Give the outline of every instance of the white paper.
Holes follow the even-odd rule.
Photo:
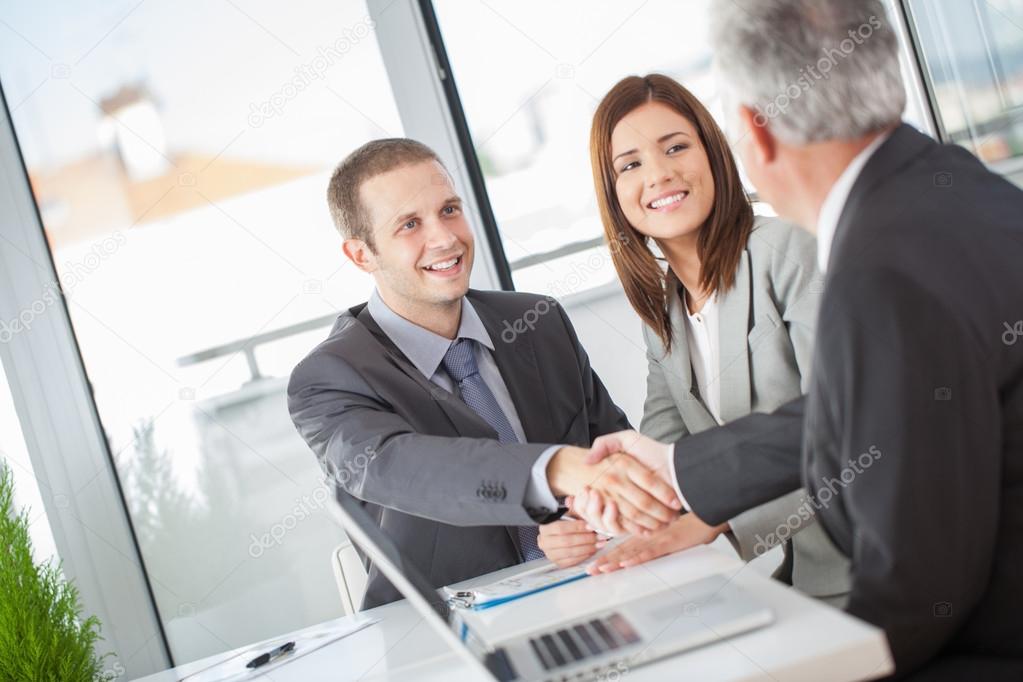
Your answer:
[[[284,636],[255,645],[237,653],[229,658],[183,678],[181,682],[232,682],[253,678],[271,671],[331,643],[350,635],[378,622],[377,618],[357,618],[339,623],[313,629],[301,634]],[[252,670],[246,667],[249,661],[290,641],[296,642],[293,652]]]

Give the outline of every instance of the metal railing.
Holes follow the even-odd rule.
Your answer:
[[[335,313],[308,320],[271,331],[265,332],[249,337],[213,347],[188,355],[180,357],[176,361],[177,366],[186,367],[241,352],[245,355],[251,378],[245,383],[250,383],[264,378],[259,368],[255,350],[258,346],[309,331],[332,325],[339,315]]]

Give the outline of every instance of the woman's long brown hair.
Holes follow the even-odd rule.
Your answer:
[[[618,121],[646,102],[660,102],[674,109],[695,127],[708,157],[715,188],[715,195],[712,209],[697,238],[697,252],[701,265],[701,286],[710,294],[727,291],[734,283],[736,271],[753,225],[752,207],[742,185],[735,161],[725,137],[711,115],[698,99],[678,82],[664,75],[651,74],[644,77],[630,76],[618,82],[603,99],[595,111],[590,137],[591,163],[600,215],[615,267],[631,305],[643,321],[656,332],[667,350],[671,349],[670,293],[667,289],[665,274],[649,246],[649,239],[629,224],[617,200],[616,177],[611,154],[611,135]]]

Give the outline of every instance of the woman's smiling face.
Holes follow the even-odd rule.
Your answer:
[[[708,157],[695,127],[690,121],[672,108],[659,102],[647,102],[632,111],[620,120],[613,129],[611,139],[611,152],[617,200],[627,221],[640,233],[658,240],[666,240],[695,234],[706,221],[713,207],[715,192],[714,181]]]

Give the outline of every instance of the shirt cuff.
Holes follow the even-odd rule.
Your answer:
[[[692,512],[691,508],[684,496],[681,489],[676,472],[674,452],[675,450],[675,444],[673,443],[668,453],[668,465],[671,476],[671,480],[675,491],[682,505],[686,512]]]
[[[556,513],[559,509],[559,505],[551,490],[547,477],[547,466],[554,454],[564,446],[554,445],[542,452],[533,465],[531,472],[531,477],[525,493],[524,506],[534,516],[544,516]]]

